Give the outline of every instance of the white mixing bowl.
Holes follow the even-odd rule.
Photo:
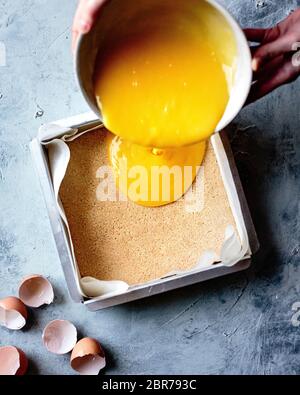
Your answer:
[[[117,29],[125,23],[130,23],[131,19],[139,12],[145,15],[146,10],[141,9],[145,2],[134,0],[107,0],[100,12],[97,22],[90,33],[79,37],[75,54],[75,66],[77,79],[81,90],[86,100],[90,107],[99,117],[102,121],[102,115],[97,105],[94,90],[93,76],[97,55],[103,43],[111,33],[112,29]],[[237,65],[228,105],[224,114],[216,129],[217,132],[225,128],[233,120],[243,107],[250,91],[252,79],[251,55],[248,43],[242,30],[233,17],[219,4],[213,0],[196,0],[208,3],[214,8],[214,12],[219,13],[230,28],[236,40],[237,54]],[[187,4],[187,0],[182,0],[183,4]],[[163,3],[165,0],[159,0]]]

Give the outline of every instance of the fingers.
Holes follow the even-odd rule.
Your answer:
[[[92,27],[97,17],[99,11],[106,0],[80,0],[75,16],[73,24],[72,35],[72,48],[74,52],[77,41],[79,35],[88,33]]]
[[[259,29],[247,28],[249,29],[244,29],[244,32],[248,41],[252,42],[261,43],[264,39],[266,31],[266,29]]]
[[[258,71],[261,66],[270,60],[285,53],[289,53],[292,49],[293,39],[289,34],[283,36],[272,42],[266,44],[259,47],[257,51],[255,52],[253,60],[252,65],[254,71]]]
[[[275,40],[279,38],[281,34],[280,24],[272,28],[265,29],[259,28],[252,28],[244,29],[244,32],[248,41],[261,44],[266,44]]]
[[[300,67],[295,67],[292,63],[291,59],[285,59],[284,63],[280,65],[277,69],[277,71],[268,76],[266,75],[264,78],[260,79],[255,83],[252,86],[251,92],[247,101],[247,105],[253,102],[270,93],[278,87],[293,81],[300,75]]]
[[[80,15],[80,25],[79,27],[81,28],[80,33],[84,34],[88,32],[91,28],[94,23],[98,13],[105,0],[82,0],[83,5],[82,7],[82,11]]]
[[[273,73],[277,72],[279,68],[283,66],[287,59],[285,55],[281,55],[277,57],[276,57],[269,62],[256,72],[254,72],[253,76],[253,80],[255,81],[261,79],[270,77]]]
[[[249,41],[259,44],[251,48],[251,52],[253,57],[252,66],[254,73],[254,80],[248,102],[252,102],[269,93],[278,87],[294,80],[300,75],[300,63],[298,59],[300,53],[298,43],[300,40],[300,9],[299,9],[271,29],[245,29],[245,33]]]
[[[80,34],[81,16],[83,12],[83,8],[85,3],[85,0],[80,0],[77,8],[73,23],[72,32],[72,51],[74,52],[79,34]]]

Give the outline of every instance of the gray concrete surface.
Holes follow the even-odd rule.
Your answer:
[[[44,203],[31,161],[28,144],[35,135],[40,124],[85,111],[87,108],[74,82],[70,49],[70,26],[76,4],[76,0],[0,0],[0,41],[6,45],[7,65],[0,68],[0,298],[15,293],[20,279],[27,274],[36,272],[49,276],[55,287],[56,296],[55,303],[50,307],[30,312],[30,320],[25,330],[17,333],[0,328],[0,345],[14,344],[24,349],[29,357],[31,374],[73,374],[67,358],[49,355],[42,346],[41,333],[48,320],[64,318],[74,322],[82,334],[95,337],[103,343],[108,355],[107,373],[130,374],[293,374],[300,373],[300,329],[291,324],[293,303],[300,301],[300,271],[299,262],[300,224],[299,220],[300,174],[300,105],[299,81],[281,89],[267,98],[243,110],[231,129],[231,141],[261,243],[261,250],[249,271],[116,308],[96,313],[88,313],[83,306],[74,304],[68,295],[51,233]],[[284,17],[293,9],[300,5],[300,1],[259,0],[222,0],[243,26],[270,26]]]

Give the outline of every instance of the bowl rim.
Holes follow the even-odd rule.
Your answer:
[[[81,70],[80,51],[82,44],[83,40],[85,39],[85,35],[84,34],[80,34],[77,39],[77,40],[74,52],[74,58],[73,67],[77,86],[89,107],[99,118],[102,123],[103,121],[101,112],[99,109],[91,100],[86,90],[82,80],[80,70]]]
[[[252,83],[253,76],[252,63],[252,56],[248,42],[248,41],[244,32],[237,20],[225,7],[214,0],[204,0],[210,4],[214,7],[222,14],[229,24],[232,30],[237,42],[237,49],[242,51],[239,56],[243,55],[244,61],[244,73],[247,78],[244,82],[243,86],[245,87],[243,94],[240,99],[240,105],[235,107],[237,108],[226,121],[225,123],[224,120],[225,113],[216,128],[215,133],[220,131],[226,127],[232,122],[242,109],[246,102],[250,92]]]

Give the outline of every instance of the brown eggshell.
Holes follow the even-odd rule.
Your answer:
[[[23,302],[26,305],[33,308],[38,308],[44,305],[49,305],[53,302],[54,296],[53,288],[50,282],[44,277],[40,275],[31,275],[24,278],[20,285],[19,290],[19,297]]]
[[[7,346],[5,347],[0,347],[0,376],[5,375],[11,375],[22,376],[26,374],[28,367],[28,360],[26,356],[23,351],[15,347],[11,346]]]
[[[98,375],[100,371],[106,366],[105,354],[101,346],[97,340],[90,338],[84,338],[77,343],[72,352],[71,357],[71,367],[81,375]]]
[[[27,309],[23,302],[19,299],[15,297],[8,297],[0,300],[0,325],[13,330],[20,330],[26,325],[26,321],[28,316]]]
[[[77,341],[77,331],[75,327],[71,322],[64,320],[54,320],[48,324],[45,328],[43,332],[43,341],[46,348],[49,352],[60,355],[66,354],[72,351]]]

